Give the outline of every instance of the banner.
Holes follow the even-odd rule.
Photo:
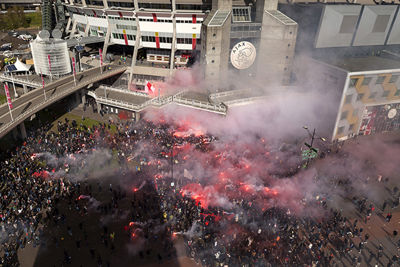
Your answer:
[[[8,105],[11,110],[13,107],[11,100],[11,98],[9,93],[9,89],[7,83],[5,83],[4,86],[6,94]]]
[[[76,74],[75,63],[75,59],[76,58],[72,57],[72,60],[73,72],[74,77]]]
[[[104,65],[103,64],[102,50],[103,49],[99,49],[100,62],[100,66]]]
[[[49,54],[48,56],[49,70],[50,74],[51,72],[51,57]]]

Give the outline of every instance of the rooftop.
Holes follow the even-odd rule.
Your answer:
[[[330,65],[332,65],[348,72],[355,72],[372,71],[381,70],[400,69],[400,57],[396,59],[395,57],[390,58],[381,56],[368,56],[364,57],[358,57],[336,58],[318,58],[317,60],[321,61]]]

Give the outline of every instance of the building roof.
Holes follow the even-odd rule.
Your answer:
[[[374,71],[396,69],[400,69],[400,59],[391,58],[380,56],[368,56],[364,57],[358,57],[336,58],[326,58],[324,59],[320,58],[316,59],[328,64],[339,68],[344,70],[348,72],[359,72]]]
[[[221,26],[224,24],[228,17],[230,13],[230,11],[221,10],[217,10],[216,12],[211,19],[208,24],[208,26]]]

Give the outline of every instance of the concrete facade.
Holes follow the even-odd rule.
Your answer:
[[[231,19],[231,2],[227,1],[223,2],[227,5],[220,7],[224,9],[213,10],[203,23],[202,31],[203,41],[201,52],[201,65],[204,66],[204,76],[206,81],[211,87],[211,91],[218,91],[220,86],[220,82],[227,76],[229,56]],[[213,23],[221,15],[220,24]]]
[[[263,14],[262,28],[259,46],[259,52],[257,58],[257,76],[261,78],[264,77],[271,82],[281,83],[285,85],[290,83],[296,40],[298,24],[297,23],[277,10],[265,10]]]

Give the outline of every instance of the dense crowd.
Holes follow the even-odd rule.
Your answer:
[[[228,208],[204,204],[191,194],[183,194],[185,183],[201,183],[202,181],[173,176],[173,168],[185,159],[181,148],[188,145],[200,153],[211,153],[216,137],[204,134],[175,135],[174,126],[163,123],[157,124],[144,120],[134,126],[127,124],[116,124],[114,132],[104,124],[90,128],[66,120],[57,124],[57,133],[49,131],[49,127],[42,127],[30,133],[28,138],[15,150],[3,155],[6,159],[0,162],[1,185],[0,196],[0,240],[3,254],[1,263],[5,266],[18,266],[17,251],[29,242],[40,245],[44,226],[48,224],[56,225],[64,221],[65,215],[60,213],[57,207],[59,201],[66,200],[72,208],[83,216],[88,216],[87,202],[94,193],[94,186],[73,179],[75,173],[82,172],[86,165],[85,156],[100,148],[112,151],[112,160],[118,161],[118,173],[132,173],[140,182],[133,194],[129,194],[119,186],[108,185],[112,200],[97,205],[97,211],[103,215],[121,213],[121,202],[129,198],[130,205],[129,216],[124,223],[133,243],[142,238],[147,245],[159,239],[163,252],[156,253],[159,260],[173,257],[173,240],[182,237],[186,246],[188,256],[205,266],[334,266],[344,259],[353,266],[365,264],[360,254],[370,238],[356,220],[346,218],[338,210],[330,209],[324,199],[306,203],[307,207],[321,211],[319,217],[299,217],[284,208],[272,207],[265,209],[257,204],[257,196],[241,195],[231,199],[232,205]],[[375,208],[368,200],[354,198],[353,202],[367,223]],[[105,227],[100,242],[114,250],[115,235]],[[97,254],[97,266],[111,266],[110,262],[104,260],[94,247],[89,250],[94,260]],[[378,261],[382,257],[384,248],[381,244],[375,251],[369,251],[370,255]],[[67,247],[64,251],[65,263],[72,263]],[[394,254],[388,265],[398,263],[398,257]],[[105,192],[102,183],[98,181],[97,192]],[[142,191],[142,198],[136,196],[135,191]],[[78,223],[85,239],[84,226]],[[72,236],[71,226],[67,226],[67,233]],[[390,221],[392,215],[388,213],[385,220]],[[76,240],[76,246],[81,247],[81,240]],[[75,160],[78,154],[83,156],[80,161]],[[145,252],[139,251],[141,258]],[[386,204],[379,209],[385,210]],[[230,190],[239,190],[239,186]]]

